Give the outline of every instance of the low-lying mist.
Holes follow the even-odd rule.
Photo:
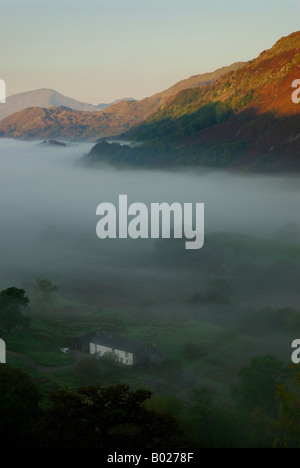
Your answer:
[[[128,203],[139,202],[149,204],[153,202],[192,202],[205,203],[205,229],[206,241],[201,252],[194,252],[201,267],[202,255],[209,259],[217,254],[213,243],[207,242],[211,233],[238,233],[263,239],[275,239],[275,232],[286,223],[299,223],[299,177],[284,175],[253,175],[212,170],[120,170],[108,166],[96,169],[88,168],[79,163],[82,155],[90,150],[91,145],[81,144],[64,147],[50,147],[32,143],[1,139],[0,174],[1,220],[0,239],[1,245],[0,288],[30,284],[38,278],[50,278],[65,292],[87,302],[124,307],[153,307],[156,303],[156,312],[163,313],[166,307],[174,311],[198,291],[204,288],[208,280],[221,275],[223,271],[199,269],[191,268],[185,257],[190,259],[193,254],[185,252],[182,244],[181,262],[161,258],[155,240],[99,240],[96,235],[96,208],[99,203],[110,202],[117,204],[119,194],[128,194]],[[276,304],[285,303],[290,294],[290,304],[295,303],[294,290],[280,292],[276,288]],[[265,301],[261,291],[254,301],[262,304],[274,298],[272,287],[267,286]],[[245,282],[255,275],[244,258],[240,258],[245,270]],[[232,250],[237,262],[240,252]],[[243,281],[243,273],[237,274],[239,281]],[[249,289],[257,287],[250,284]]]

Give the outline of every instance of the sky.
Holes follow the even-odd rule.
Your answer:
[[[48,2],[40,0],[0,0],[1,27],[0,36],[0,78],[6,81],[7,95],[42,88],[51,88],[65,95],[81,101],[97,104],[127,97],[141,99],[169,87],[180,80],[196,74],[208,72],[238,61],[246,61],[258,56],[260,52],[271,47],[279,38],[299,30],[300,0],[150,0],[52,0]]]

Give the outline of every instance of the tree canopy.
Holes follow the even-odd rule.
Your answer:
[[[8,334],[15,328],[19,326],[27,327],[29,324],[29,319],[25,314],[24,316],[24,311],[29,304],[29,300],[26,294],[25,290],[12,287],[7,289],[0,292],[0,321],[1,331]]]
[[[39,393],[35,385],[27,374],[20,369],[15,368],[7,364],[0,366],[0,435],[1,447],[26,447],[31,443],[32,437],[32,429],[39,415],[39,409],[38,405],[40,397]]]
[[[115,386],[104,388],[99,385],[90,386],[73,391],[61,390],[53,393],[50,398],[52,406],[46,410],[36,428],[36,434],[38,446],[52,448],[99,448],[112,449],[116,447],[120,449],[149,448],[177,448],[185,445],[186,441],[176,419],[170,415],[157,413],[146,408],[144,404],[151,396],[151,392],[143,389],[131,390],[128,385],[120,384]]]

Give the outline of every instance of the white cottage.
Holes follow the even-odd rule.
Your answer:
[[[136,363],[138,355],[140,352],[142,347],[141,343],[136,342],[117,335],[107,334],[103,333],[99,333],[93,336],[90,341],[90,354],[95,355],[95,354],[101,357],[108,353],[112,353],[116,357],[116,361],[120,363],[128,366],[132,366]]]
[[[101,357],[109,353],[114,355],[117,362],[122,365],[129,366],[143,365],[147,363],[156,361],[161,359],[161,354],[156,346],[146,345],[123,337],[119,335],[98,332],[96,335],[92,333],[78,338],[74,340],[73,347],[81,351],[87,352],[92,355],[99,357]]]
[[[0,364],[2,363],[6,363],[6,345],[4,340],[0,338]]]

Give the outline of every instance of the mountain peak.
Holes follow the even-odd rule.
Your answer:
[[[46,88],[42,88],[20,93],[9,96],[6,101],[6,104],[0,108],[0,121],[6,117],[29,107],[33,107],[46,108],[63,106],[78,111],[98,112],[100,111],[97,107],[90,104],[81,102],[65,96],[55,90]]]

